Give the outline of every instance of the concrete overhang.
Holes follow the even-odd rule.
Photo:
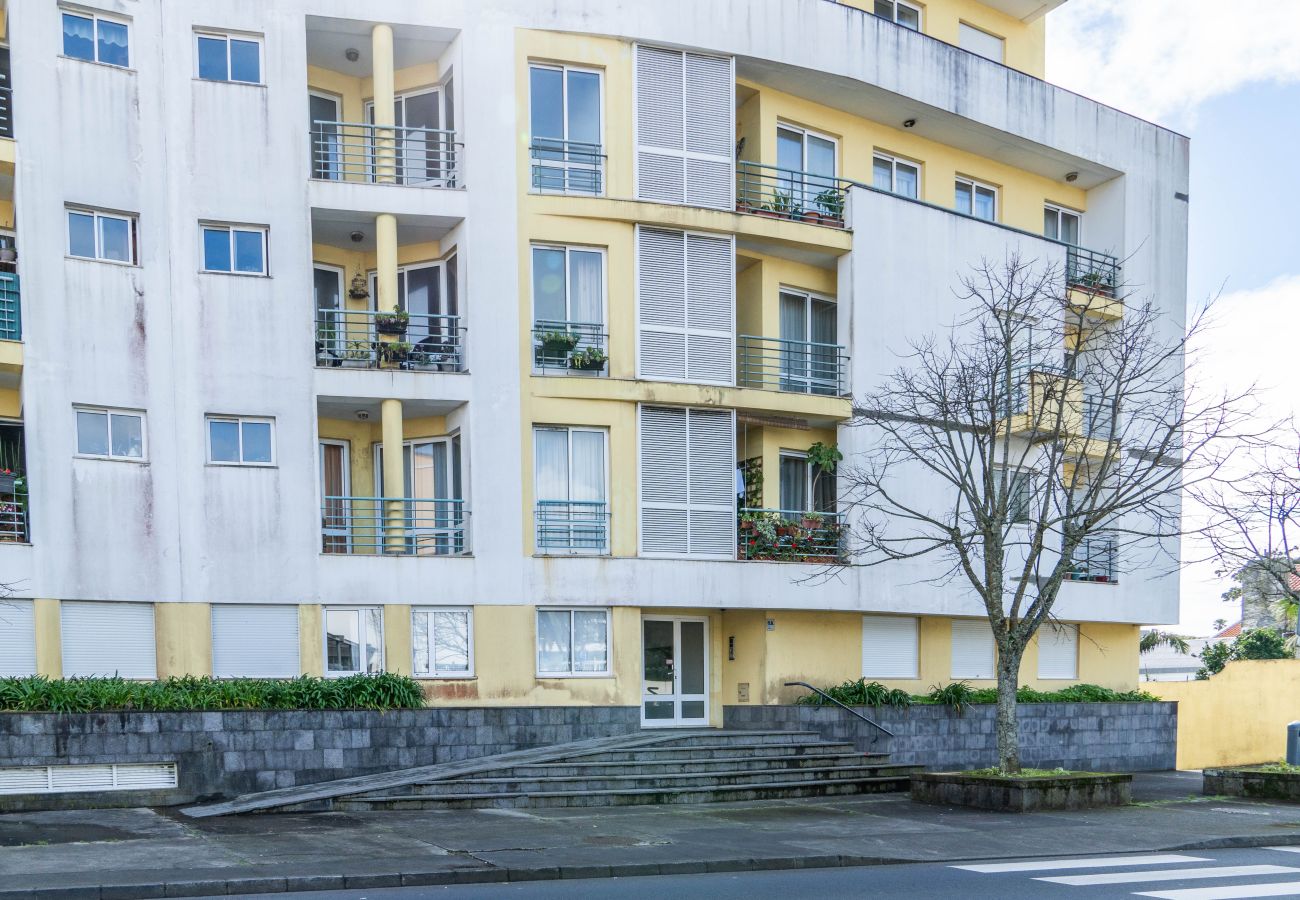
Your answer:
[[[319,396],[317,402],[318,416],[324,418],[360,421],[377,424],[381,421],[381,401],[390,397],[370,396]],[[401,399],[404,419],[444,416],[463,405],[464,401],[417,398],[407,398]]]
[[[377,22],[313,16],[306,19],[307,65],[331,70],[355,77],[369,77],[373,70],[371,33]],[[459,32],[453,29],[399,23],[393,30],[394,67],[398,69],[434,62],[446,51]],[[356,52],[357,59],[351,61],[347,55],[350,50]]]
[[[1032,22],[1064,4],[1067,0],[982,0],[985,6],[1026,22]]]
[[[352,251],[374,252],[376,247],[376,228],[374,214],[348,210],[316,208],[311,211],[312,243],[325,244]],[[399,246],[440,241],[461,221],[457,218],[432,215],[400,215],[397,219],[397,236]]]

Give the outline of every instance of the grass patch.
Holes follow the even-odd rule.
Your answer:
[[[1035,779],[1082,776],[1091,776],[1107,774],[1094,772],[1069,770],[1062,768],[1050,769],[1052,770],[1027,768],[1022,769],[1020,773],[1013,775],[1003,775],[996,766],[982,769],[961,771],[956,774],[993,778],[1016,779],[1026,778]]]
[[[1274,774],[1300,774],[1300,766],[1288,764],[1283,762],[1279,762],[1261,765],[1245,767],[1215,767],[1218,768],[1246,768],[1252,771],[1256,771]]]

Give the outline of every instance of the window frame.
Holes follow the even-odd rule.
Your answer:
[[[93,207],[65,204],[65,214],[66,256],[71,259],[84,260],[123,266],[139,266],[138,216],[128,213],[117,212]],[[105,219],[127,222],[129,237],[130,260],[113,259],[103,255],[104,250],[100,222]],[[73,215],[90,216],[93,221],[94,245],[94,256],[89,256],[73,253],[71,223]]]
[[[894,680],[919,680],[921,676],[921,648],[920,617],[906,614],[890,614],[868,613],[862,615],[862,637],[860,642],[862,678]],[[867,636],[871,621],[879,622],[883,620],[894,622],[908,621],[911,625],[911,654],[913,658],[912,674],[903,675],[878,669],[868,672],[866,653]]]
[[[1033,509],[1033,495],[1035,483],[1038,473],[1031,469],[1015,466],[999,465],[995,467],[997,474],[1007,473],[1008,478],[1008,525],[1019,527],[1026,527],[1030,526]],[[1018,489],[1026,491],[1028,496],[1024,498],[1024,518],[1013,517],[1013,503],[1020,503],[1015,498]]]
[[[263,468],[275,468],[278,464],[278,455],[276,449],[275,416],[256,416],[230,415],[210,413],[204,419],[207,454],[207,464],[214,466],[233,466]],[[238,425],[240,459],[236,461],[213,459],[213,453],[211,425],[215,422],[234,422]],[[269,462],[251,461],[244,461],[243,427],[245,423],[256,424],[268,424],[270,428],[270,442],[271,458]]]
[[[412,677],[431,679],[472,679],[476,677],[475,660],[475,648],[474,607],[470,605],[422,605],[411,607],[411,629]],[[435,651],[436,631],[432,625],[434,613],[465,613],[467,625],[467,668],[463,670],[440,671],[435,666],[436,655]],[[429,658],[430,668],[426,671],[420,671],[415,664],[415,649],[416,617],[422,614],[429,616],[430,630]]]
[[[94,55],[92,59],[71,55],[67,52],[66,42],[63,44],[61,57],[104,66],[120,70],[132,71],[132,19],[90,8],[60,4],[56,7],[60,15],[60,27],[62,31],[63,16],[71,16],[90,20],[92,24]],[[100,59],[99,44],[99,21],[106,21],[123,27],[127,34],[126,50],[127,60],[125,64],[104,61]]]
[[[971,196],[971,207],[969,211],[956,208],[957,213],[982,221],[998,223],[1001,210],[1000,195],[1000,189],[995,185],[962,175],[955,175],[954,195],[957,187],[964,185],[970,188]],[[976,198],[980,189],[988,191],[992,194],[993,202],[993,213],[991,218],[985,218],[976,213]],[[956,207],[955,195],[954,197],[954,207]]]
[[[74,440],[76,447],[74,454],[75,458],[103,460],[141,464],[149,462],[146,414],[144,410],[81,404],[73,404]],[[128,416],[140,419],[141,445],[141,455],[137,457],[113,454],[113,416]],[[79,439],[78,418],[80,413],[101,414],[105,415],[106,434],[108,454],[99,454],[81,451]]]
[[[902,0],[877,0],[877,2],[887,2],[891,5],[892,16],[887,18],[874,11],[873,6],[873,14],[901,27],[920,33],[924,33],[924,10],[921,6]],[[918,26],[914,29],[898,20],[898,7],[909,9],[916,13]]]
[[[200,220],[199,225],[200,271],[205,274],[215,274],[251,277],[269,277],[269,226]],[[236,251],[235,236],[238,232],[259,234],[261,249],[261,271],[242,270],[236,269]],[[206,235],[208,231],[218,232],[225,231],[228,236],[227,240],[231,269],[219,269],[209,268],[206,253]]]
[[[891,184],[887,190],[890,194],[912,200],[920,200],[921,195],[923,166],[921,162],[882,151],[873,150],[872,158],[874,175],[874,166],[877,161],[889,163]],[[900,164],[914,169],[916,173],[916,195],[903,194],[898,189],[897,171]],[[887,189],[877,188],[881,190]]]
[[[1078,210],[1046,200],[1044,206],[1044,214],[1055,216],[1057,234],[1055,238],[1049,237],[1050,240],[1055,240],[1068,246],[1079,247],[1083,245],[1083,229],[1084,213]],[[1062,231],[1062,221],[1064,216],[1073,216],[1076,221],[1077,242],[1072,243],[1061,237]]]
[[[800,125],[784,119],[778,119],[776,124],[778,143],[781,130],[800,135],[801,151],[801,167],[798,171],[802,174],[809,175],[815,178],[836,180],[841,177],[840,155],[841,149],[841,140],[833,135]],[[811,172],[809,168],[809,137],[828,142],[832,147],[832,156],[834,160],[834,171],[830,176]]]
[[[573,500],[573,432],[587,432],[600,434],[602,438],[602,502],[605,507],[604,542],[600,548],[571,547],[567,549],[540,547],[540,527],[534,524],[534,552],[540,556],[560,556],[579,555],[598,556],[609,555],[611,551],[612,525],[612,501],[610,495],[610,429],[603,426],[577,426],[534,423],[532,427],[534,511],[538,510],[542,501],[558,500],[566,503],[585,502]],[[563,431],[566,436],[568,498],[552,498],[539,496],[537,486],[540,480],[540,461],[537,450],[538,446],[537,435],[538,431]],[[573,523],[569,527],[572,535]]]
[[[255,34],[200,28],[194,28],[194,79],[206,82],[265,86],[264,67],[264,36]],[[222,79],[208,78],[200,75],[200,39],[221,40],[226,44],[226,77]],[[258,81],[250,81],[234,78],[231,54],[231,40],[254,44],[257,48]]]
[[[566,322],[573,323],[572,314],[572,298],[570,288],[570,257],[572,252],[588,252],[598,254],[601,260],[601,321],[593,323],[605,330],[609,319],[608,247],[538,241],[529,244],[529,290],[532,321],[534,325],[539,321],[553,321],[539,319],[537,313],[536,270],[536,258],[535,251],[562,251],[564,255],[564,293]]]
[[[528,99],[529,127],[528,136],[530,148],[536,144],[537,135],[533,134],[532,123],[533,104],[532,69],[559,71],[561,75],[561,116],[563,135],[558,138],[549,138],[568,144],[571,140],[569,133],[569,72],[596,75],[598,93],[597,114],[598,120],[596,129],[599,139],[596,145],[598,154],[603,154],[605,150],[604,138],[606,122],[604,69],[560,62],[528,59]],[[560,189],[538,187],[530,183],[530,191],[541,194],[591,196],[605,196],[606,192],[603,156],[600,163],[600,190],[596,192],[570,189],[569,169],[573,167],[569,160],[546,160],[552,167],[564,169],[564,187]],[[576,167],[581,171],[587,167],[584,163]],[[535,166],[538,160],[530,160],[530,165]],[[541,136],[544,141],[549,136]]]
[[[378,659],[377,673],[385,672],[384,608],[383,604],[327,604],[322,607],[321,624],[321,644],[323,651],[323,660],[324,678],[340,678],[363,674],[370,674],[364,663],[360,669],[343,671],[329,669],[329,638],[328,625],[330,612],[351,612],[357,616],[359,630],[368,629],[367,617],[363,614],[373,610],[379,610],[378,632],[375,636]],[[369,638],[368,634],[363,637],[363,641]],[[361,648],[364,655],[365,646]]]
[[[539,606],[535,608],[534,625],[534,651],[535,673],[537,679],[588,678],[608,678],[614,676],[613,663],[613,647],[612,612],[610,607],[556,606]],[[605,669],[598,672],[582,672],[574,671],[574,616],[575,612],[603,612],[605,617]],[[552,613],[562,612],[568,613],[569,623],[569,669],[565,672],[544,671],[541,666],[540,616],[543,612]]]
[[[995,33],[987,29],[963,19],[959,19],[956,45],[959,49],[1000,65],[1006,66],[1006,37]],[[999,59],[988,56],[962,44],[961,40],[963,27],[998,42],[1000,50]]]

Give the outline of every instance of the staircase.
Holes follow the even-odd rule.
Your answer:
[[[886,754],[864,754],[849,743],[824,741],[815,733],[776,731],[673,730],[635,734],[515,752],[473,760],[254,794],[231,801],[183,810],[188,815],[198,817],[242,812],[332,810],[348,811],[572,807],[719,802],[857,794],[908,790],[910,775],[924,767],[889,763]]]

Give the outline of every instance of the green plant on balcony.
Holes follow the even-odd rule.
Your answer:
[[[412,344],[404,341],[385,341],[378,343],[379,358],[383,362],[397,364],[404,363],[410,358],[412,350]]]
[[[368,361],[371,357],[372,351],[370,342],[354,340],[348,342],[346,348],[342,354],[343,360],[354,361]]]
[[[786,191],[774,190],[771,204],[765,204],[762,209],[767,210],[782,218],[801,218],[804,210],[796,202],[792,193]]]
[[[739,521],[739,546],[741,559],[815,563],[832,563],[838,560],[842,528],[839,522],[823,514],[809,513],[796,520],[772,511],[758,511],[741,514]]]
[[[569,366],[575,370],[588,371],[603,371],[607,362],[608,358],[604,351],[596,347],[590,347],[569,357]]]
[[[842,191],[832,188],[827,188],[819,193],[813,200],[823,216],[830,219],[842,221],[845,207],[845,199]]]
[[[555,330],[542,332],[537,337],[537,343],[535,347],[535,358],[538,365],[555,365],[564,366],[569,355],[576,348],[581,336],[576,332]]]
[[[380,334],[389,335],[405,335],[409,324],[409,314],[403,310],[377,313],[374,317],[375,330]]]

